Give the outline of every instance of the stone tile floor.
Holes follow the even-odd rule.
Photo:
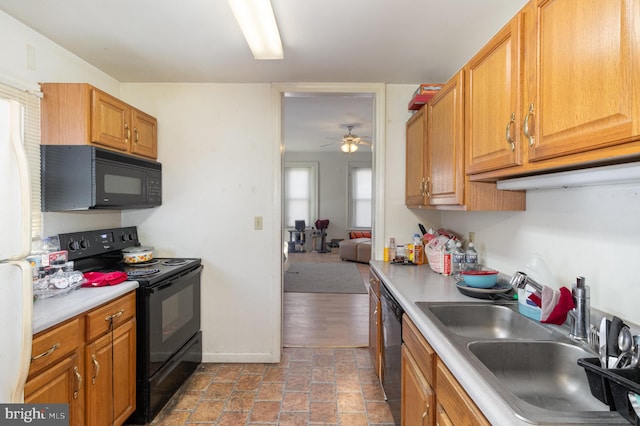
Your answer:
[[[206,424],[219,426],[228,425],[347,425],[351,426],[368,425],[392,426],[393,420],[380,384],[374,372],[368,348],[284,348],[280,364],[202,364],[189,380],[184,384],[154,420],[152,425],[175,425]]]

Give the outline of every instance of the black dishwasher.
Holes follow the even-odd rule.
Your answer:
[[[401,425],[401,363],[402,351],[401,347],[402,343],[402,316],[404,312],[400,305],[389,292],[384,285],[381,285],[382,325],[382,384],[394,421],[397,425]]]

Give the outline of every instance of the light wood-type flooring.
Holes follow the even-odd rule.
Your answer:
[[[368,345],[368,294],[302,293],[285,293],[283,295],[283,347],[364,347]],[[289,253],[284,266],[285,271],[293,263],[299,262],[314,263],[338,263],[343,262],[337,253],[312,253]],[[366,264],[356,263],[366,287],[368,288],[369,266]]]

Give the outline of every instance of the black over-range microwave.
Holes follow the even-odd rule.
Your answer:
[[[87,145],[41,145],[41,171],[42,207],[43,211],[58,211],[100,209],[112,209],[117,210],[147,208],[161,205],[162,197],[162,172],[161,163]]]

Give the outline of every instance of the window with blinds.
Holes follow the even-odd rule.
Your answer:
[[[31,189],[32,231],[32,238],[42,238],[42,229],[40,163],[40,103],[41,93],[22,89],[15,88],[4,83],[0,83],[0,99],[11,100],[19,102],[22,107],[22,123],[17,123],[21,128],[23,141],[29,164]]]
[[[284,170],[284,208],[285,226],[289,228],[294,228],[296,220],[304,220],[308,227],[317,217],[317,207],[318,203],[317,198],[317,186],[318,164],[315,162],[286,162]]]
[[[351,229],[367,228],[371,228],[372,220],[372,169],[370,165],[353,163],[349,163],[349,168],[349,210],[348,214],[349,218],[349,225]]]

